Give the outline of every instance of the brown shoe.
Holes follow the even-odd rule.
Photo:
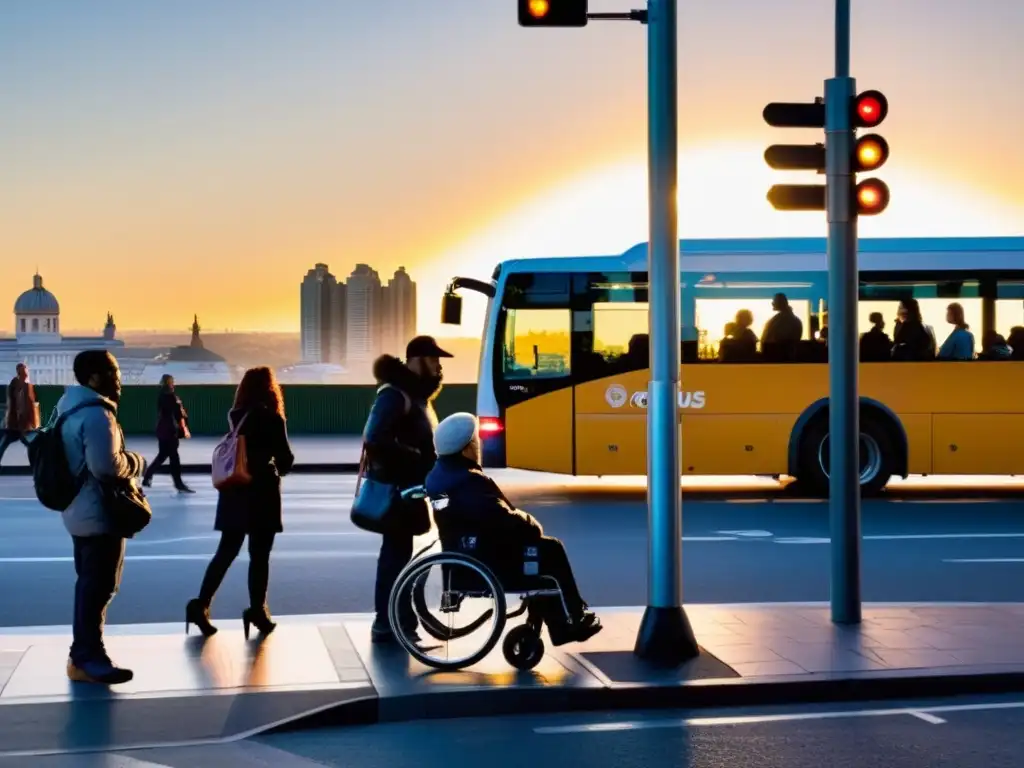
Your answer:
[[[69,658],[66,670],[69,681],[105,685],[113,685],[126,683],[132,680],[134,676],[131,670],[120,668],[108,660],[85,663],[79,666],[75,664]]]

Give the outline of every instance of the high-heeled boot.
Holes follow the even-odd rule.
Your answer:
[[[204,637],[208,637],[214,634],[219,630],[210,622],[209,613],[209,606],[197,598],[189,601],[186,607],[186,634],[188,634],[190,624],[195,624]]]
[[[273,632],[277,624],[271,620],[268,610],[264,607],[258,608],[250,608],[245,609],[242,616],[244,635],[248,641],[250,634],[250,625],[255,626],[262,635],[268,635]]]

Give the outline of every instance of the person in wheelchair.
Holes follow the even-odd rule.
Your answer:
[[[522,574],[524,548],[536,545],[541,575],[557,579],[565,604],[557,597],[541,597],[536,600],[554,646],[583,641],[597,634],[602,628],[600,622],[581,597],[563,543],[556,538],[545,536],[540,523],[529,514],[514,507],[491,478],[486,476],[481,467],[481,446],[478,421],[473,414],[457,413],[446,417],[435,430],[434,442],[438,460],[426,479],[426,491],[432,497],[447,496],[447,505],[435,509],[434,517],[444,549],[458,549],[457,543],[471,538],[482,543],[474,554],[497,574],[504,585],[511,580],[502,574]]]

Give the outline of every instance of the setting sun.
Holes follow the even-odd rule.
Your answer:
[[[533,200],[491,224],[466,241],[435,255],[422,281],[420,315],[431,332],[452,333],[452,329],[438,323],[437,299],[447,281],[455,274],[487,278],[496,264],[507,259],[567,255],[616,254],[647,238],[647,168],[643,158],[607,164],[537,195]],[[824,236],[826,225],[824,213],[776,213],[764,195],[773,183],[809,183],[806,174],[776,172],[763,163],[763,147],[752,144],[718,144],[683,151],[679,157],[679,236],[688,238]],[[924,171],[889,164],[878,174],[893,192],[884,215],[863,220],[860,229],[861,236],[1019,235],[1023,211],[1010,203],[953,180],[939,179]],[[484,302],[468,301],[462,333],[474,333],[482,321]],[[878,205],[879,199],[861,199],[866,206]]]

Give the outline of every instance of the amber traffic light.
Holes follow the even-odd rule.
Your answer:
[[[518,0],[518,9],[519,25],[527,27],[582,27],[587,25],[588,19],[588,0]]]
[[[868,216],[880,214],[887,208],[890,200],[890,194],[888,186],[881,180],[872,178],[864,180],[856,185],[854,192],[856,214],[860,216]]]
[[[887,161],[889,154],[888,144],[884,138],[875,134],[870,134],[859,138],[855,144],[853,170],[855,172],[870,172],[878,169]]]

